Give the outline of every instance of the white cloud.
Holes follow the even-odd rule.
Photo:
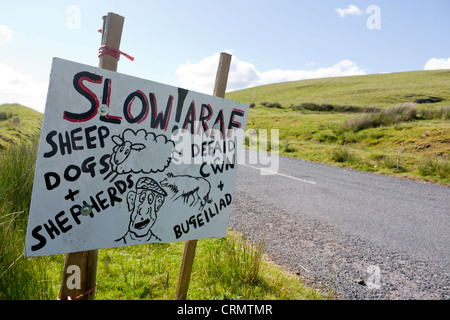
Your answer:
[[[43,113],[44,111],[46,98],[48,87],[48,82],[40,81],[25,73],[20,72],[13,67],[4,63],[0,63],[0,104],[7,103],[19,103],[23,105],[34,109]]]
[[[227,86],[227,91],[232,91],[267,84],[290,81],[328,77],[332,77],[356,75],[362,75],[366,74],[364,70],[360,68],[353,62],[349,60],[343,60],[330,67],[320,68],[313,70],[289,70],[277,69],[261,72],[251,63],[239,60],[235,55],[232,60]],[[212,94],[219,58],[219,54],[214,55],[206,58],[197,63],[192,63],[189,61],[185,64],[181,65],[176,71],[179,78],[179,85],[188,89],[201,92],[208,94]]]
[[[352,15],[353,16],[357,15],[361,15],[361,10],[356,6],[352,4],[353,5],[349,5],[346,9],[338,8],[336,10],[340,16],[340,17],[344,17],[348,15]]]
[[[432,58],[428,60],[424,67],[424,70],[431,70],[446,69],[450,69],[450,58],[446,59],[444,58],[440,59],[436,58]]]
[[[13,30],[7,26],[5,25],[0,25],[0,46],[2,46],[11,41],[13,37]]]

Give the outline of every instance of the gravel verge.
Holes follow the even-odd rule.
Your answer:
[[[419,259],[404,252],[393,251],[342,230],[328,223],[304,215],[294,215],[277,207],[266,204],[262,205],[253,199],[251,195],[244,192],[235,192],[229,224],[229,228],[243,232],[258,241],[264,241],[265,251],[273,261],[288,268],[304,279],[305,283],[335,294],[338,299],[355,300],[450,300],[449,288],[450,284],[449,265]]]

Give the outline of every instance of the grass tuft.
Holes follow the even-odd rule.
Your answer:
[[[399,106],[394,107],[385,109],[378,113],[374,113],[365,115],[360,117],[352,118],[346,121],[341,125],[341,129],[344,130],[356,132],[364,129],[373,128],[384,126],[389,126],[394,124],[413,120],[416,116],[417,112],[415,105],[412,103],[406,103]]]
[[[429,157],[420,163],[418,168],[419,172],[422,176],[436,176],[442,179],[450,179],[450,161],[448,156],[440,158],[434,157]]]
[[[352,153],[345,147],[340,147],[335,149],[334,149],[331,156],[332,160],[338,163],[352,162],[355,159]]]

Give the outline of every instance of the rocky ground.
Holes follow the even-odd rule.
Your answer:
[[[394,251],[348,233],[331,224],[309,216],[293,215],[278,207],[259,203],[248,193],[241,191],[236,192],[230,219],[229,227],[246,233],[256,241],[264,241],[265,249],[269,257],[277,263],[283,265],[303,278],[306,283],[333,293],[338,299],[355,300],[430,300],[450,300],[450,286],[449,265],[430,260],[423,260],[405,252]]]

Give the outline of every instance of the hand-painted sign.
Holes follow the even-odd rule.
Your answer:
[[[225,236],[232,201],[237,169],[238,152],[242,144],[248,112],[247,105],[106,70],[54,58],[37,160],[25,248],[25,256],[39,256],[153,242],[169,242]]]

